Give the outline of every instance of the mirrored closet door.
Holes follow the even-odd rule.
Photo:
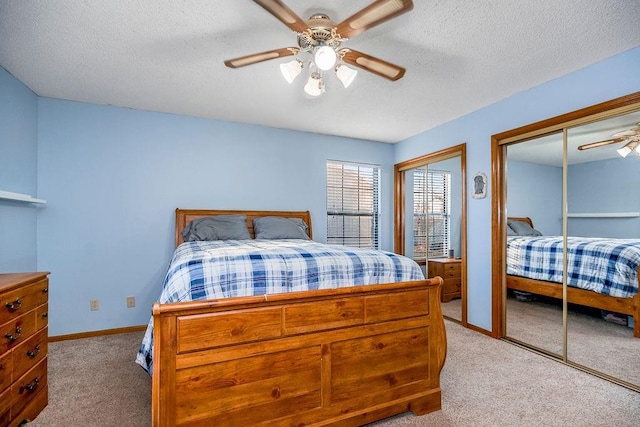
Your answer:
[[[569,279],[569,284],[589,287],[598,294],[610,296],[609,300],[595,301],[592,307],[571,303],[568,307],[567,336],[567,356],[568,360],[627,382],[640,386],[640,337],[633,337],[632,320],[632,307],[627,307],[638,290],[637,264],[640,259],[640,156],[640,111],[620,115],[567,129],[567,232],[567,248],[575,247],[597,271],[576,271]],[[607,258],[600,257],[602,253],[609,254]],[[568,258],[575,254],[569,252]]]
[[[466,310],[463,297],[466,274],[466,263],[464,258],[465,234],[464,163],[465,146],[461,145],[396,165],[396,252],[412,257],[422,267],[426,277],[442,276],[444,281],[441,298],[443,313],[446,317],[461,322],[466,322]]]
[[[494,216],[493,266],[494,270],[494,303],[503,313],[494,317],[494,325],[500,326],[501,336],[556,358],[568,364],[640,392],[640,293],[640,191],[636,188],[640,180],[640,92],[613,101],[494,136],[493,146]]]
[[[562,249],[563,163],[563,135],[561,131],[524,142],[507,146],[506,151],[507,188],[506,207],[507,214],[506,313],[506,335],[516,341],[526,343],[540,351],[558,356],[563,354],[563,300],[535,292],[540,285],[539,280],[550,280],[561,283],[557,289],[560,294],[564,267],[561,258]],[[555,266],[547,271],[541,269],[539,264],[551,260],[552,256],[543,252],[541,248],[556,251]]]

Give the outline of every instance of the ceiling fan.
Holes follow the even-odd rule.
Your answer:
[[[315,14],[305,21],[280,0],[253,0],[297,34],[297,47],[287,47],[248,55],[224,61],[226,67],[237,68],[269,60],[293,56],[299,57],[291,62],[281,64],[280,69],[286,80],[291,84],[304,67],[309,68],[309,78],[304,91],[313,97],[324,93],[323,72],[333,70],[346,89],[351,83],[358,72],[345,64],[365,70],[392,81],[396,81],[404,76],[406,70],[402,67],[349,48],[341,48],[342,42],[413,9],[413,2],[409,0],[376,0],[340,23],[336,24],[326,14]]]
[[[626,144],[616,151],[623,157],[625,157],[635,149],[640,157],[640,122],[633,128],[613,134],[611,139],[604,140],[586,144],[578,146],[578,150],[585,150],[618,143],[623,143]]]

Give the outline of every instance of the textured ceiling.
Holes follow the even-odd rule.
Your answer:
[[[362,70],[347,90],[332,74],[326,78],[327,93],[314,100],[303,93],[304,77],[289,85],[280,75],[278,64],[287,60],[274,60],[237,69],[226,68],[222,61],[253,53],[296,45],[295,33],[251,0],[50,0],[0,0],[0,64],[40,96],[134,108],[387,142],[397,142],[539,84],[640,45],[640,0],[534,0],[431,1],[415,0],[414,10],[346,41],[343,45],[405,67],[408,73],[395,83]],[[284,0],[303,20],[318,12],[326,13],[337,23],[369,4],[370,0]]]

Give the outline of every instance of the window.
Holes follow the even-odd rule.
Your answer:
[[[420,167],[413,172],[413,210],[414,258],[419,259],[439,257],[447,257],[450,245],[449,227],[450,219],[450,173],[445,171],[428,170]]]
[[[328,161],[327,166],[327,243],[331,244],[378,249],[379,243],[379,166],[373,165],[347,163],[334,161]]]

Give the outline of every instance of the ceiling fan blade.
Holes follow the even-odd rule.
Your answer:
[[[623,138],[639,136],[640,134],[640,123],[637,123],[635,127],[619,132],[616,133],[612,135],[615,138]]]
[[[229,60],[224,61],[226,66],[232,68],[238,68],[269,60],[295,55],[299,52],[299,48],[295,47],[290,47],[288,48],[283,48],[249,55]]]
[[[303,20],[285,4],[279,0],[254,0],[254,2],[258,4],[278,19],[295,32],[301,33],[305,31],[309,28],[305,21]]]
[[[631,129],[624,131],[619,132],[612,135],[616,138],[630,137],[635,136],[640,134],[640,131],[636,128],[632,129]]]
[[[413,9],[413,2],[410,0],[377,0],[359,11],[336,26],[336,31],[340,38],[348,39],[389,20],[409,11]]]
[[[613,138],[615,139],[604,140],[591,143],[585,144],[578,146],[578,150],[582,150],[581,151],[599,147],[616,143],[622,142],[626,140],[626,138]]]
[[[403,68],[372,56],[350,49],[343,49],[339,52],[344,62],[363,69],[390,80],[395,81],[403,77],[406,70]]]

